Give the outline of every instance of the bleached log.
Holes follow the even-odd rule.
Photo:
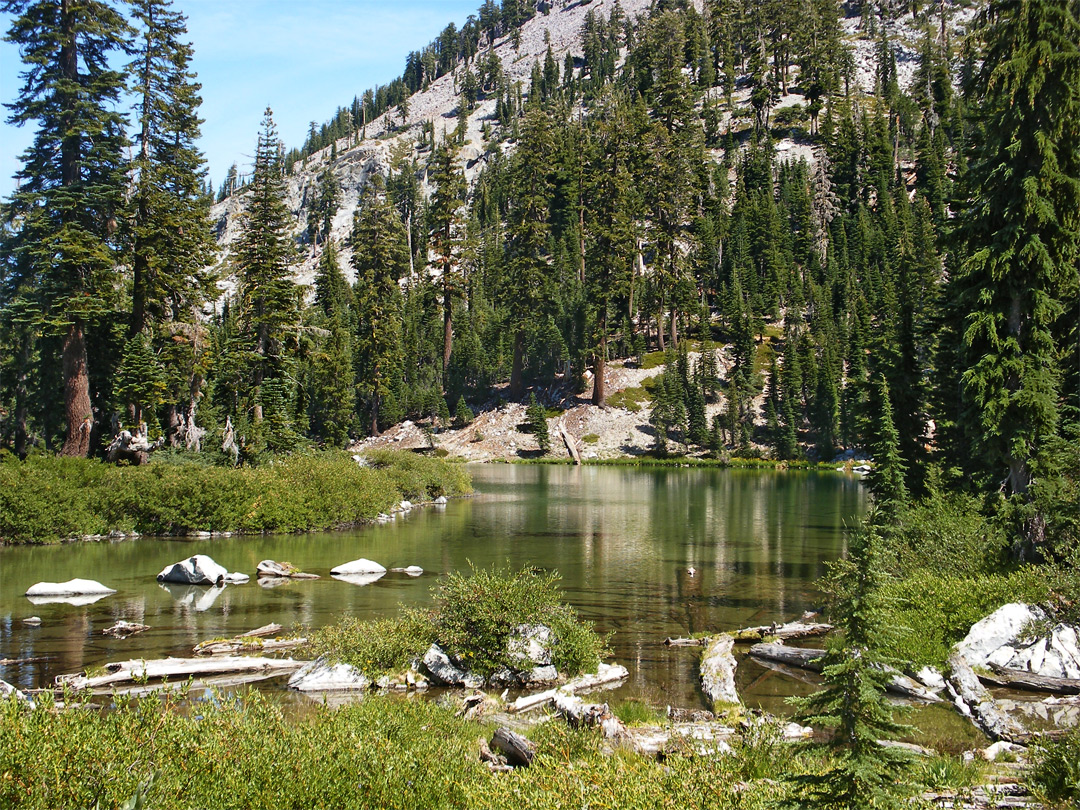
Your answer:
[[[146,463],[149,458],[149,454],[162,446],[165,439],[161,438],[151,443],[148,437],[148,428],[145,422],[141,422],[133,435],[130,431],[123,430],[115,436],[107,449],[107,461],[114,463],[121,461],[126,461],[136,466]]]
[[[973,718],[978,726],[994,740],[1004,740],[1012,742],[1025,737],[1027,732],[1019,722],[1000,709],[990,693],[981,683],[967,660],[957,652],[953,652],[949,659],[950,674],[949,683],[953,688],[962,707],[968,710],[964,713]]]
[[[768,643],[751,646],[750,655],[756,658],[767,660],[820,672],[823,666],[822,660],[826,650],[815,648],[802,648],[788,647],[782,644]],[[885,671],[891,674],[891,679],[885,691],[905,698],[932,703],[944,702],[939,696],[924,688],[917,682],[891,667],[885,667]]]
[[[273,639],[263,640],[257,637],[245,636],[239,636],[230,640],[206,641],[199,643],[192,651],[197,655],[223,655],[246,651],[251,652],[258,651],[263,652],[278,651],[300,647],[308,641],[305,637],[286,639]]]
[[[564,717],[572,727],[599,727],[606,739],[621,739],[626,737],[627,733],[626,727],[619,718],[612,713],[607,703],[597,704],[586,704],[580,697],[563,693],[557,693],[553,699],[557,713]]]
[[[995,674],[990,676],[980,672],[978,676],[981,682],[994,686],[1002,686],[1008,688],[1064,695],[1080,695],[1080,679],[1058,678],[1038,675],[1034,673],[1010,669],[990,662],[989,666]]]
[[[773,637],[781,640],[794,639],[825,635],[834,629],[833,625],[825,623],[809,623],[797,620],[783,624],[777,624],[748,627],[728,632],[737,644],[761,640],[767,637]],[[716,636],[708,636],[700,638],[668,638],[663,642],[667,646],[705,646]]]
[[[510,712],[516,713],[540,707],[552,701],[557,693],[574,694],[619,683],[627,678],[629,673],[626,668],[619,665],[611,665],[600,663],[597,673],[582,675],[559,687],[542,692],[520,697],[506,709]]]
[[[497,751],[505,757],[508,763],[523,767],[530,765],[535,755],[535,746],[523,736],[505,727],[496,729],[491,740],[491,748]]]
[[[701,659],[699,676],[702,689],[707,698],[713,703],[737,704],[741,703],[735,684],[736,661],[732,652],[734,641],[730,635],[722,634],[715,637],[703,653]]]
[[[567,449],[574,461],[575,465],[581,465],[582,461],[576,442],[560,420],[557,426],[557,430]]]
[[[258,657],[221,657],[217,658],[171,658],[152,660],[138,659],[107,664],[105,675],[90,677],[81,674],[56,676],[56,686],[68,686],[75,689],[93,689],[140,680],[152,680],[244,672],[255,672],[285,674],[300,668],[306,662],[289,659],[274,659]]]

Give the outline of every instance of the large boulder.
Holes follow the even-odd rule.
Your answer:
[[[424,666],[435,682],[450,686],[463,686],[467,688],[478,688],[483,685],[483,679],[462,669],[436,644],[432,644],[422,660]]]
[[[1029,672],[1047,677],[1057,678],[1080,679],[1080,648],[1077,629],[1069,625],[1058,624],[1046,635],[1024,642],[1016,641],[1002,646],[990,654],[987,662],[1011,669]]]
[[[199,554],[166,567],[156,576],[157,582],[187,585],[223,585],[230,573],[225,568],[206,555]]]
[[[40,582],[30,587],[24,594],[28,597],[56,597],[108,595],[117,591],[93,580],[75,578],[62,583]]]
[[[386,574],[386,568],[378,563],[367,559],[361,558],[338,566],[330,570],[332,575],[359,575]]]
[[[513,663],[522,671],[530,670],[536,667],[548,666],[552,663],[551,652],[552,632],[550,628],[544,625],[523,625],[516,626],[507,644],[507,651]]]
[[[370,679],[350,665],[342,663],[331,664],[323,657],[306,664],[292,675],[287,683],[290,688],[303,692],[322,692],[365,691],[373,685]]]
[[[992,654],[1001,647],[1016,641],[1023,629],[1032,622],[1042,619],[1044,615],[1039,609],[1022,603],[1011,603],[1001,607],[972,626],[966,637],[956,645],[955,650],[961,656],[972,666],[984,666]]]

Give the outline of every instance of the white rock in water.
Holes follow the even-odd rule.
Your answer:
[[[199,554],[164,568],[156,577],[157,581],[178,584],[201,585],[212,585],[224,583],[229,572],[207,555]]]
[[[404,573],[411,577],[418,577],[424,573],[424,569],[418,566],[410,566],[402,568],[393,568],[389,571],[396,573]]]
[[[403,511],[407,511],[412,509],[413,505],[410,501],[406,500],[402,500],[399,505],[399,509]]]
[[[445,505],[448,501],[445,495],[440,495],[434,500],[434,504],[439,505]]]
[[[342,663],[331,664],[323,657],[306,664],[292,675],[287,683],[290,688],[303,692],[362,691],[369,689],[372,683],[370,679],[350,665]]]
[[[29,588],[25,593],[26,597],[73,596],[105,595],[117,592],[96,581],[84,579],[72,579],[64,583],[39,582]]]
[[[41,625],[42,621],[39,616],[31,616],[23,619],[23,623],[28,625],[35,626]]]
[[[434,680],[447,685],[465,685],[468,675],[465,671],[456,666],[445,652],[436,644],[432,644],[423,657],[423,664]]]
[[[225,582],[231,584],[242,584],[248,582],[250,578],[249,575],[239,572],[231,572],[226,575]]]
[[[1031,622],[1043,618],[1043,612],[1022,603],[1010,603],[998,609],[972,626],[966,637],[956,645],[957,652],[973,666],[984,666],[993,654],[1000,648],[1016,641],[1022,629]]]
[[[361,558],[338,566],[330,570],[332,575],[385,574],[387,569],[383,566],[369,559]]]

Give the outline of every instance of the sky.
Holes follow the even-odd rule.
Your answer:
[[[210,0],[173,0],[173,8],[187,14],[189,37],[195,52],[193,65],[203,86],[201,116],[205,119],[200,146],[208,160],[210,177],[216,189],[234,161],[242,172],[251,164],[259,125],[265,108],[270,105],[286,148],[302,147],[311,121],[323,123],[365,89],[384,84],[401,75],[407,54],[430,43],[451,21],[458,27],[483,4],[480,0]],[[32,123],[18,129],[6,123],[9,112],[5,108],[0,131],[0,196],[7,197],[15,187],[13,176],[21,165],[18,156],[34,139]],[[17,96],[22,84],[18,48],[4,41],[0,45],[0,100],[7,105]],[[11,15],[0,14],[0,28],[5,35],[11,24]]]

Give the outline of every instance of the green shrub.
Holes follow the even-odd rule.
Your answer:
[[[1042,740],[1032,746],[1030,760],[1031,766],[1028,772],[1028,781],[1033,793],[1041,799],[1052,802],[1059,802],[1062,807],[1080,807],[1080,729],[1074,728],[1064,737],[1057,740]]]
[[[634,386],[623,389],[608,396],[606,399],[607,404],[611,407],[624,409],[636,413],[641,411],[641,403],[650,401],[650,396],[643,387]]]
[[[347,617],[337,624],[322,628],[311,635],[309,644],[315,656],[327,656],[336,661],[350,665],[372,678],[387,674],[398,674],[408,669],[414,660],[421,657],[434,640],[430,613],[407,608],[398,619],[361,620],[354,617]]]
[[[441,495],[466,494],[471,488],[464,467],[409,453],[384,451],[372,454],[372,467],[360,467],[342,452],[301,453],[272,460],[257,467],[225,468],[189,462],[169,453],[142,466],[115,466],[92,460],[37,456],[22,462],[6,460],[0,464],[0,543],[48,543],[74,536],[136,531],[146,535],[183,534],[193,531],[234,532],[292,532],[354,525],[390,509],[403,498],[420,502]]]
[[[495,570],[475,570],[468,576],[455,572],[445,578],[434,593],[435,608],[432,621],[436,638],[447,653],[463,663],[469,669],[486,678],[503,666],[514,669],[514,662],[507,652],[507,645],[515,628],[521,625],[545,624],[552,629],[552,662],[561,674],[575,675],[583,671],[594,671],[607,650],[604,642],[593,629],[580,621],[571,607],[561,602],[557,575],[524,568],[514,573]]]
[[[599,439],[599,435],[594,433],[590,433],[582,436],[582,442],[589,444],[594,444],[598,443]]]
[[[973,577],[964,577],[922,568],[901,579],[888,580],[882,587],[882,601],[887,615],[883,624],[892,630],[881,641],[882,651],[894,657],[918,665],[930,664],[942,668],[953,644],[963,639],[973,624],[1003,605],[1015,601],[1037,603],[1046,600],[1050,594],[1049,583],[1043,571],[1028,566],[1008,574],[996,574]]]

